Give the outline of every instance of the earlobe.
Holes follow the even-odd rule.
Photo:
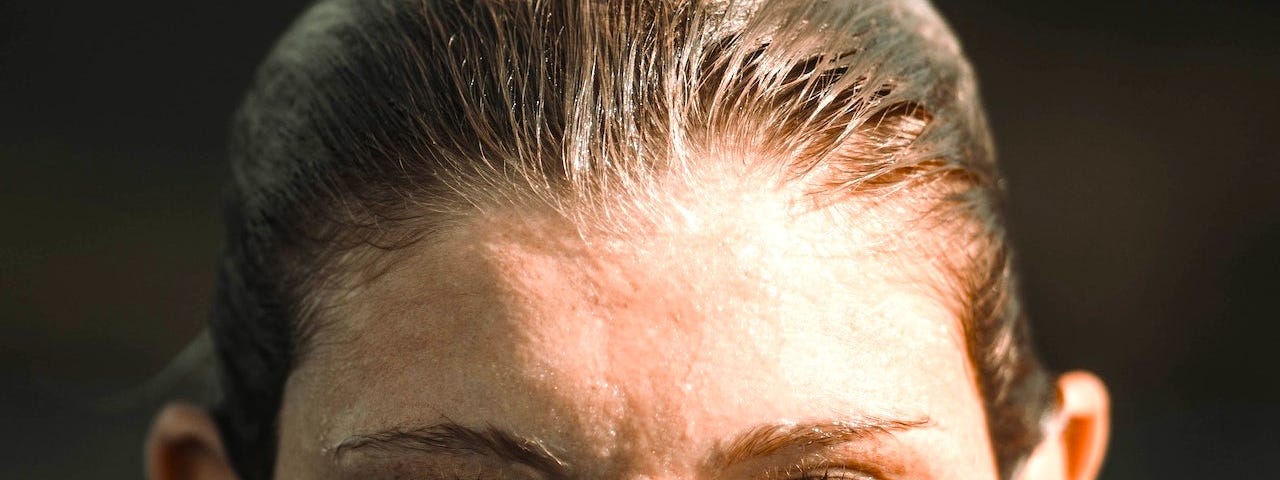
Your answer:
[[[145,458],[148,477],[152,480],[235,480],[236,476],[225,453],[217,427],[208,412],[198,406],[182,403],[166,405],[157,416],[146,441]]]
[[[1050,423],[1046,428],[1045,437],[1023,466],[1019,478],[1023,480],[1047,480],[1051,479],[1088,480],[1096,478],[1102,464],[1109,434],[1109,399],[1105,386],[1099,378],[1088,372],[1071,372],[1061,376],[1057,382],[1058,396],[1058,406]]]

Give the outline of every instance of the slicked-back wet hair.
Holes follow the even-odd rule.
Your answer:
[[[928,206],[932,216],[966,224],[969,235],[944,242],[960,266],[940,273],[961,301],[958,308],[1000,471],[1006,479],[1040,438],[1039,422],[1051,405],[1051,385],[1029,346],[1000,215],[1001,186],[972,74],[951,33],[924,0],[738,1],[646,0],[330,0],[313,5],[279,42],[262,66],[233,123],[230,146],[233,182],[226,209],[227,233],[211,329],[217,350],[223,398],[215,411],[232,463],[245,480],[271,478],[277,445],[277,418],[285,383],[324,314],[323,295],[355,270],[371,268],[385,251],[421,241],[453,220],[492,206],[541,206],[565,213],[661,195],[656,177],[695,172],[730,156],[781,184],[801,185],[813,197],[839,202],[903,192]]]

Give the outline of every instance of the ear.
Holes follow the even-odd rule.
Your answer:
[[[215,423],[207,411],[193,405],[182,403],[174,403],[165,406],[157,416],[148,435],[145,448],[145,458],[148,477],[152,480],[236,480],[236,475],[227,458]]]
[[[1077,371],[1062,375],[1057,382],[1058,406],[1055,417],[1046,428],[1045,437],[1027,460],[1017,477],[1022,480],[1090,480],[1096,477],[1102,464],[1109,433],[1109,398],[1105,386],[1099,378],[1090,373]]]

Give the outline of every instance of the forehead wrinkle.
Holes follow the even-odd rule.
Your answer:
[[[584,424],[606,424],[606,437],[631,439],[629,443],[598,448],[594,455],[611,459],[607,464],[622,466],[652,456],[654,446],[688,437],[686,430],[654,431],[654,425],[686,426],[690,422],[680,419],[680,394],[697,362],[694,357],[705,342],[703,315],[687,297],[669,292],[687,289],[673,287],[685,280],[672,274],[659,279],[655,290],[652,268],[641,268],[645,259],[634,252],[626,252],[612,239],[594,240],[601,243],[610,242],[609,249],[591,250],[588,242],[562,230],[560,238],[545,231],[522,234],[511,234],[512,223],[503,223],[504,231],[495,232],[496,240],[486,241],[486,257],[512,302],[518,303],[512,308],[532,310],[525,318],[537,319],[544,300],[569,302],[585,300],[585,304],[574,307],[592,310],[569,333],[556,330],[526,332],[525,346],[516,346],[516,351],[530,350],[530,362],[555,361],[556,351],[567,350],[574,354],[574,368],[580,373],[601,375],[588,388],[607,397],[612,410],[594,412],[607,418],[582,419]],[[634,362],[634,358],[652,358],[656,352],[670,364],[688,364],[677,378],[667,378],[661,369],[646,371],[643,363]],[[652,303],[658,294],[665,295],[659,316],[627,316],[626,309],[644,308],[644,300]],[[565,276],[584,280],[570,285],[576,291],[565,295],[538,290],[555,284],[547,284]],[[640,392],[652,392],[668,400],[664,402],[637,401]],[[563,344],[586,330],[592,345]],[[617,322],[630,323],[640,329],[618,329]],[[672,334],[684,340],[672,341]],[[558,348],[542,347],[559,344]]]
[[[602,405],[585,412],[575,412],[572,398],[552,387],[555,371],[544,368],[548,381],[530,377],[519,384],[530,395],[564,413],[557,421],[564,431],[595,432],[573,442],[604,445],[590,455],[612,459],[608,464],[620,465],[632,458],[654,458],[652,447],[676,445],[698,427],[687,421],[668,422],[684,430],[650,431],[656,415],[681,416],[679,387],[697,379],[698,359],[715,354],[708,348],[715,336],[709,323],[731,321],[741,328],[744,322],[762,321],[781,306],[729,305],[734,295],[770,300],[793,296],[788,302],[819,305],[829,292],[790,288],[771,295],[763,286],[789,282],[798,258],[821,266],[808,272],[836,280],[831,260],[855,263],[866,258],[850,249],[811,245],[832,234],[831,211],[794,216],[784,210],[773,210],[756,222],[746,222],[743,215],[716,217],[705,212],[719,206],[700,205],[691,211],[744,229],[729,235],[714,235],[711,230],[689,233],[674,228],[630,236],[606,236],[576,228],[562,218],[529,215],[482,218],[450,233],[414,257],[431,268],[458,269],[459,252],[473,265],[458,272],[500,293],[491,322],[509,326],[491,347],[526,365],[535,365],[562,351],[597,354],[573,366],[605,373],[614,368],[640,368],[633,355],[611,354],[610,345],[624,345],[637,339],[636,335],[612,332],[607,323],[629,320],[625,317],[583,315],[586,324],[562,325],[592,341],[582,344],[565,344],[565,331],[529,329],[512,322],[521,319],[556,324],[564,318],[537,318],[520,312],[536,312],[542,299],[583,309],[625,306],[627,300],[654,300],[642,287],[655,281],[668,300],[685,299],[685,310],[669,309],[664,317],[630,317],[630,322],[648,321],[651,327],[668,330],[650,331],[648,349],[670,355],[684,352],[679,361],[689,366],[670,378],[651,378],[636,386],[617,380],[581,385],[603,395]],[[425,284],[411,277],[396,290],[385,292],[384,298],[411,305]],[[622,386],[659,392],[666,405],[639,405]],[[675,353],[660,333],[683,332],[687,348]],[[567,292],[540,290],[551,281],[568,274]],[[594,286],[595,292],[586,292],[585,305],[572,303],[583,298],[558,293],[582,293],[583,286]],[[620,445],[612,439],[629,434],[635,442]],[[454,291],[473,282],[451,281]],[[844,328],[854,328],[857,321],[841,322]],[[531,259],[543,269],[529,268]],[[742,246],[756,246],[755,250],[741,251]],[[755,309],[744,312],[732,307]]]
[[[680,379],[685,381],[694,373],[694,361],[708,337],[705,322],[719,316],[731,316],[725,305],[736,296],[748,296],[771,303],[785,293],[769,290],[766,286],[788,281],[786,268],[774,268],[778,262],[789,265],[787,257],[806,256],[814,260],[830,260],[832,255],[816,252],[793,229],[761,223],[754,225],[768,230],[771,235],[755,235],[736,244],[754,247],[735,257],[724,252],[734,241],[720,235],[688,236],[685,232],[657,231],[641,239],[582,235],[582,231],[563,224],[523,218],[512,222],[497,221],[486,224],[484,235],[494,236],[485,242],[490,263],[518,308],[537,308],[542,300],[567,301],[565,296],[538,290],[548,285],[545,280],[564,273],[575,279],[567,295],[582,294],[588,302],[575,308],[597,309],[598,316],[583,321],[602,323],[626,321],[628,317],[611,316],[611,308],[632,308],[631,302],[662,300],[666,308],[664,314],[636,319],[646,324],[640,339],[655,335],[649,345],[662,348],[662,336],[652,329],[681,333],[699,347],[686,351],[688,365]],[[636,343],[637,338],[632,331],[619,341],[612,341],[609,328],[599,328],[596,340],[601,345]],[[818,303],[821,293],[801,290],[789,302]],[[593,357],[601,369],[607,369],[613,358],[627,355],[600,355]],[[775,314],[755,305],[745,305],[756,310],[747,314],[767,318]],[[563,339],[553,336],[534,340],[537,345]],[[682,244],[689,249],[680,253],[669,246]],[[696,260],[688,263],[681,255],[696,255]],[[691,278],[707,280],[702,286]],[[774,243],[760,248],[759,243]],[[657,280],[657,292],[651,285]]]

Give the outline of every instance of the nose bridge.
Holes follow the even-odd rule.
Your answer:
[[[667,462],[642,462],[633,463],[629,466],[620,466],[615,472],[602,474],[595,477],[582,480],[699,480],[697,473],[693,469],[676,467]]]
[[[643,473],[639,472],[625,473],[619,476],[617,480],[694,480],[690,474],[686,474],[670,471],[658,472]]]
[[[597,451],[595,458],[587,461],[584,469],[576,471],[575,480],[696,480],[703,476],[698,474],[701,448],[686,434],[687,419],[677,412],[654,411],[651,404],[644,408],[636,408],[635,402],[629,402],[626,417],[615,423],[610,436],[613,440],[612,447]]]

